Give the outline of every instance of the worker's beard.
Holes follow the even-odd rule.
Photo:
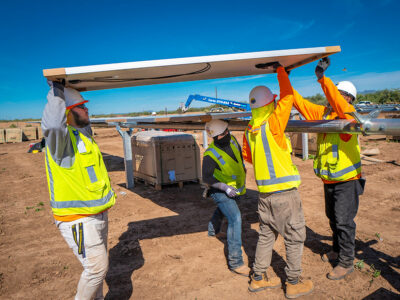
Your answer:
[[[78,128],[82,128],[87,126],[91,123],[90,122],[89,120],[84,120],[81,118],[80,118],[79,114],[72,110],[71,111],[71,112],[73,116],[75,123],[76,124]]]

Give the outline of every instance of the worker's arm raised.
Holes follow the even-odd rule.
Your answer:
[[[303,115],[306,120],[322,120],[325,109],[325,106],[315,104],[305,99],[294,89],[293,88],[294,98],[294,103],[293,103],[296,109]]]
[[[354,107],[346,101],[339,91],[335,84],[332,82],[330,78],[324,76],[324,73],[330,65],[330,61],[329,57],[325,57],[320,60],[319,61],[316,67],[315,72],[316,75],[324,93],[328,101],[333,109],[341,119],[353,119],[344,113],[349,112],[355,111]]]
[[[321,85],[323,91],[332,108],[336,112],[340,119],[354,119],[350,116],[345,114],[347,112],[351,112],[356,111],[354,107],[346,101],[330,78],[323,76],[318,81]]]
[[[268,120],[269,124],[270,130],[278,144],[283,148],[286,148],[286,139],[284,135],[284,132],[290,117],[291,110],[293,103],[293,91],[288,75],[283,67],[279,66],[277,69],[277,72],[280,89],[280,99],[274,111]]]
[[[63,156],[65,148],[69,140],[68,131],[66,121],[66,107],[64,93],[64,86],[57,82],[53,82],[49,81],[50,89],[47,96],[47,103],[43,112],[42,123],[41,123],[43,134],[46,140],[46,145],[49,150],[52,157],[58,163]]]

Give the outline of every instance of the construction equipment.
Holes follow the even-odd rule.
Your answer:
[[[250,105],[247,103],[230,100],[228,100],[216,98],[194,94],[196,95],[189,95],[189,96],[184,106],[181,107],[182,113],[186,112],[189,108],[189,107],[193,100],[201,101],[210,103],[214,104],[223,105],[231,108],[235,110],[248,111],[250,111]]]

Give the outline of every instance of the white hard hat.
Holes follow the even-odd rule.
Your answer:
[[[218,120],[211,120],[211,121],[206,123],[205,128],[205,129],[210,137],[215,137],[221,134],[227,129],[228,125],[228,123],[224,121],[220,120],[216,119]]]
[[[342,91],[348,94],[349,94],[355,98],[353,99],[356,99],[357,93],[356,87],[349,81],[342,81],[337,84],[338,91]]]
[[[69,109],[70,109],[78,105],[88,102],[88,100],[85,100],[78,91],[72,88],[70,88],[66,87],[65,89],[64,87],[64,92],[66,108]]]
[[[252,109],[262,107],[269,104],[274,101],[276,97],[267,86],[258,86],[254,88],[250,92],[249,96],[249,100],[250,106]]]

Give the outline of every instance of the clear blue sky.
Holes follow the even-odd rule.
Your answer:
[[[325,74],[335,81],[347,79],[354,82],[359,91],[392,88],[400,88],[400,17],[400,1],[392,0],[371,1],[353,0],[327,1],[237,1],[233,0],[173,1],[100,1],[15,1],[2,1],[0,12],[0,119],[31,118],[40,118],[45,104],[48,87],[42,73],[43,69],[159,59],[326,46],[340,45],[343,52],[331,56],[332,65]],[[127,112],[150,110],[175,109],[192,93],[214,96],[216,87],[220,98],[247,101],[250,88],[260,84],[268,85],[276,93],[278,88],[275,74],[258,78],[223,79],[86,92],[83,96],[91,100],[88,106],[91,114]],[[291,80],[294,87],[305,97],[321,92],[314,75],[315,62],[292,71]]]

